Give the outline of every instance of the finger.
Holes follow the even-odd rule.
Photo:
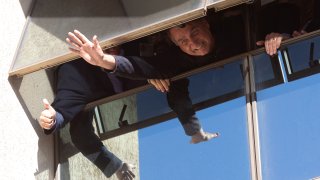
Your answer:
[[[51,110],[47,109],[45,109],[45,110],[41,112],[41,116],[51,119],[53,119],[54,115],[53,111],[52,113]]]
[[[80,48],[83,44],[83,43],[74,33],[70,32],[68,32],[69,39],[73,42],[76,43]]]
[[[263,46],[265,43],[265,41],[264,41],[260,40],[262,41],[257,41],[256,44],[258,46]]]
[[[271,36],[272,37],[268,40],[267,47],[267,53],[272,56],[273,55],[275,54],[276,50],[276,38]]]
[[[271,41],[271,55],[272,55],[276,54],[277,48],[277,38],[273,38]]]
[[[267,54],[271,55],[270,54],[270,38],[271,40],[270,35],[269,33],[266,37],[265,42],[265,47]]]
[[[41,124],[48,127],[52,125],[54,121],[51,119],[46,118],[47,120],[51,120],[52,121],[48,122],[43,121],[43,118],[42,121],[40,121]]]
[[[292,34],[293,37],[295,37],[299,35],[299,32],[298,31],[294,31]]]
[[[48,100],[47,99],[43,99],[43,102],[46,110],[45,110],[41,113],[44,113],[49,118],[55,119],[56,112],[54,108],[50,105]]]
[[[162,84],[162,80],[156,79],[154,80],[157,86],[161,91],[162,92],[166,92],[166,87]]]
[[[169,90],[169,82],[166,80],[164,80],[160,79],[159,82],[164,89],[164,90],[168,92]]]
[[[135,178],[135,174],[131,171],[129,171],[129,174],[134,178]]]
[[[68,38],[66,38],[66,40],[69,44],[70,46],[71,44],[72,48],[79,50],[80,48],[80,46],[79,46]]]
[[[100,47],[99,42],[96,35],[94,35],[93,38],[94,47],[99,47],[99,45]]]
[[[84,43],[82,44],[89,42],[90,42],[82,33],[77,30],[74,30],[75,35]]]
[[[45,109],[49,109],[50,105],[48,100],[45,98],[43,100],[44,107]]]
[[[148,81],[147,79],[148,83],[155,87],[158,91],[161,91],[158,86],[154,79],[148,79]]]
[[[69,50],[74,53],[78,55],[80,55],[80,51],[71,47],[68,47]]]
[[[270,48],[270,40],[266,40],[268,41],[265,41],[265,45],[266,53],[269,55],[271,55]]]
[[[45,123],[49,124],[53,122],[53,119],[44,115],[41,115],[39,119],[41,123]]]
[[[123,174],[125,178],[125,179],[132,180],[133,180],[134,176],[133,178],[132,176],[129,172],[131,171],[127,171],[123,173]]]
[[[51,124],[41,122],[40,125],[43,129],[47,129],[48,130],[52,128],[53,127],[53,123],[49,123]]]
[[[150,82],[157,90],[163,92],[163,90],[162,90],[160,85],[159,87],[159,84],[155,81],[157,80],[151,79]]]
[[[282,41],[282,38],[277,38],[276,43],[276,48],[278,51],[278,47],[279,49]]]
[[[45,117],[40,117],[39,124],[42,128],[47,129],[49,129],[53,127],[54,123],[55,122],[51,119],[49,119]]]

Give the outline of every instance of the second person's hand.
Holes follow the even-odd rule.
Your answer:
[[[268,55],[272,56],[276,54],[279,47],[280,47],[282,40],[288,39],[281,34],[279,33],[271,33],[266,36],[264,41],[259,41],[255,43],[259,46],[265,46],[266,52]]]
[[[169,79],[149,79],[147,80],[149,84],[151,84],[158,90],[162,92],[169,92],[169,89],[170,83]]]

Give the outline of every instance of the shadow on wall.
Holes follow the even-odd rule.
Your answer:
[[[171,16],[185,9],[196,7],[202,3],[196,3],[188,2],[191,0],[166,0],[166,2],[155,0],[143,1],[145,0],[89,0],[91,1],[83,0],[37,0],[33,5],[30,19],[27,33],[31,34],[36,33],[40,36],[43,34],[49,34],[53,36],[50,43],[56,43],[61,46],[58,40],[64,42],[66,37],[67,32],[78,29],[89,37],[91,37],[95,34],[99,36],[102,39],[107,39],[111,37],[116,36],[122,33],[126,33],[140,27],[153,23],[157,20],[172,14]],[[24,11],[28,11],[29,7],[25,5],[24,0],[20,0],[21,5],[24,9]],[[174,8],[179,8],[179,10],[174,10]],[[37,39],[36,35],[34,38]]]
[[[71,156],[79,152],[72,146],[71,141],[55,140],[56,135],[45,135],[42,129],[38,123],[38,119],[43,108],[42,99],[47,98],[51,103],[54,97],[53,88],[54,87],[53,74],[54,69],[50,69],[48,70],[43,70],[39,71],[26,75],[22,77],[9,77],[8,80],[27,116],[38,137],[38,151],[37,155],[38,159],[38,166],[37,170],[34,174],[36,179],[54,179],[57,168],[55,165],[62,161],[65,162]],[[68,153],[64,152],[64,159],[57,159],[57,154],[59,146],[69,146],[63,149],[68,149]],[[59,144],[55,142],[62,142]]]
[[[32,8],[30,7],[32,7],[34,2],[36,1],[34,0],[19,0],[20,4],[26,18],[30,13]]]

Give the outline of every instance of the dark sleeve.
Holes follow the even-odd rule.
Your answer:
[[[86,104],[98,98],[107,96],[111,88],[107,89],[108,85],[105,73],[101,71],[101,69],[95,66],[93,66],[84,61],[85,60],[80,59],[66,63],[60,66],[57,71],[57,84],[55,98],[52,107],[56,110],[57,114],[56,119],[56,124],[52,130],[45,132],[46,134],[51,133],[58,130],[63,127],[69,122],[73,120],[84,108]]]
[[[309,32],[316,30],[318,30],[320,27],[320,1],[318,0],[317,0],[313,3],[315,3],[314,6],[314,15],[311,22],[310,23],[306,28],[306,31]]]
[[[189,121],[195,114],[195,112],[192,106],[192,102],[189,96],[188,86],[189,84],[189,80],[187,79],[182,79],[180,80],[174,81],[170,86],[170,90],[167,94],[167,100],[170,108],[176,113],[181,124],[185,124],[189,122]]]
[[[116,68],[114,72],[116,75],[127,78],[131,79],[135,79],[139,80],[144,79],[161,79],[173,77],[175,75],[176,75],[175,69],[176,64],[173,62],[178,59],[177,58],[174,53],[169,55],[156,56],[149,58],[143,58],[134,56],[128,57],[119,56],[115,56],[116,62]]]
[[[258,21],[257,40],[261,40],[265,39],[266,35],[273,32],[283,33],[290,34],[295,30],[299,29],[299,24],[300,24],[299,20],[300,14],[299,9],[295,4],[289,3],[281,3],[273,4],[273,3],[269,5],[265,5],[261,10],[258,15]]]

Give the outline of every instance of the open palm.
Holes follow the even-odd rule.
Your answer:
[[[82,33],[74,29],[74,33],[70,32],[68,34],[68,38],[66,38],[66,41],[72,46],[68,48],[73,52],[80,56],[89,63],[93,65],[98,66],[102,63],[104,54],[102,49],[97,39],[97,35],[93,36],[92,42],[85,37]]]

